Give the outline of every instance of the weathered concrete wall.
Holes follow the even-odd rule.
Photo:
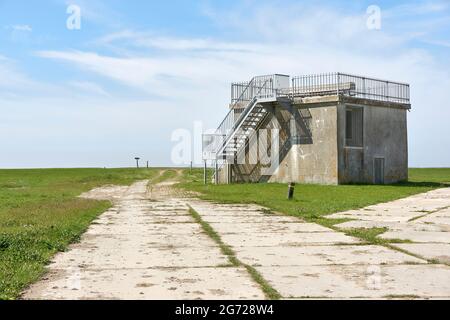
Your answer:
[[[311,141],[308,143],[294,143],[285,158],[282,160],[278,169],[269,180],[269,182],[280,182],[285,183],[289,182],[327,184],[338,184],[337,160],[338,156],[337,143],[337,106],[327,106],[325,107],[320,107],[308,108],[311,115],[310,125],[311,135]]]
[[[384,159],[385,162],[384,183],[392,183],[407,180],[408,176],[407,118],[406,110],[401,108],[397,108],[373,106],[364,106],[360,105],[363,109],[363,148],[350,147],[346,147],[345,142],[345,116],[346,104],[342,103],[338,107],[338,157],[339,183],[374,183],[374,158],[379,157]]]
[[[309,122],[309,138],[305,139],[292,138],[292,143],[280,157],[279,167],[269,175],[263,175],[263,165],[248,164],[244,165],[235,165],[227,170],[221,170],[220,183],[226,183],[228,177],[235,182],[253,182],[264,181],[285,183],[289,182],[327,184],[364,183],[374,183],[374,158],[384,158],[384,183],[392,183],[407,180],[408,176],[407,115],[407,108],[400,105],[394,105],[368,101],[339,100],[337,96],[296,99],[292,105],[274,104],[266,107],[270,115],[266,123],[261,125],[263,129],[279,128],[281,133],[280,138],[280,148],[288,136],[292,134],[290,119],[294,110],[306,110],[310,113]],[[346,105],[363,108],[363,142],[362,147],[347,147],[345,136]]]

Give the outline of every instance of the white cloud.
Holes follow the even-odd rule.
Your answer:
[[[73,81],[68,84],[78,90],[80,90],[97,95],[104,96],[110,96],[110,94],[104,90],[101,86],[97,84],[92,82],[80,81]]]
[[[32,30],[33,30],[31,26],[27,25],[13,25],[11,28],[15,31],[32,32]]]
[[[375,50],[387,45],[398,45],[402,38],[381,32],[373,32],[367,29],[366,24],[367,15],[365,10],[351,14],[342,13],[342,9],[333,7],[321,6],[314,4],[292,3],[281,6],[268,2],[261,2],[256,5],[251,1],[247,4],[229,11],[209,9],[204,13],[216,24],[224,29],[231,28],[239,32],[248,39],[264,41],[281,42],[296,44],[327,44],[337,46],[346,45],[350,41],[358,41],[358,46],[365,46]]]
[[[406,50],[400,51],[386,60],[386,56],[375,54],[368,56],[366,52],[354,52],[350,54],[344,49],[335,49],[331,52],[327,46],[277,43],[253,44],[240,43],[212,42],[212,51],[210,47],[192,52],[187,50],[178,51],[178,44],[182,43],[185,48],[199,47],[194,45],[199,43],[207,44],[198,39],[173,39],[165,38],[164,43],[164,49],[172,52],[162,55],[158,55],[114,57],[91,52],[75,51],[43,51],[36,53],[41,57],[61,60],[76,64],[81,68],[120,82],[129,86],[141,89],[151,93],[182,97],[186,90],[176,84],[183,83],[190,90],[196,90],[226,83],[236,80],[245,80],[253,75],[271,73],[280,73],[297,74],[335,71],[364,72],[377,77],[387,77],[407,81],[409,74],[408,70],[415,70],[418,66],[431,63],[433,58],[424,50]],[[234,47],[239,47],[243,51],[228,51]]]
[[[427,1],[420,3],[411,3],[398,5],[392,8],[383,11],[383,16],[386,18],[399,19],[406,16],[421,16],[436,13],[441,13],[447,11],[450,7],[450,2],[443,0],[439,1]]]
[[[192,97],[192,93],[200,93],[197,91],[208,91],[211,84],[216,82],[223,86],[231,77],[240,75],[240,67],[234,64],[233,57],[225,57],[226,53],[216,53],[210,54],[206,53],[171,55],[156,57],[116,57],[101,55],[97,53],[77,51],[44,51],[36,53],[41,57],[61,60],[75,64],[82,68],[129,86],[139,89],[152,94],[173,98],[181,98]]]
[[[96,43],[102,45],[114,46],[119,42],[118,46],[123,46],[125,42],[134,47],[147,48],[154,48],[164,50],[176,50],[174,51],[193,50],[220,51],[254,51],[258,49],[258,44],[219,41],[209,38],[186,38],[166,37],[156,36],[149,33],[139,32],[129,30],[125,30],[115,33],[109,34],[97,40]]]
[[[18,70],[16,66],[14,61],[7,57],[0,55],[0,75],[1,73],[0,82],[0,88],[7,89],[14,89],[12,88],[18,89],[25,88],[29,87],[33,85],[33,81],[28,78],[25,74]]]
[[[450,48],[450,41],[440,40],[425,40],[423,41],[429,44],[430,44],[447,48]]]
[[[27,73],[23,71],[18,62],[13,59],[0,55],[0,74],[2,75],[0,78],[0,94],[3,98],[11,100],[22,101],[33,98],[54,96],[63,97],[70,99],[74,97],[103,96],[109,96],[108,92],[99,85],[95,83],[86,81],[72,81],[67,84],[63,83],[54,84],[46,82],[39,81],[32,78]]]

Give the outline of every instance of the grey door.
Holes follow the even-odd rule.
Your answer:
[[[377,184],[384,184],[384,173],[385,159],[383,158],[375,158],[374,161],[374,183]]]

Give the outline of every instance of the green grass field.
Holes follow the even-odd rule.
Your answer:
[[[90,200],[77,198],[78,195],[100,185],[111,184],[128,185],[137,180],[150,178],[157,175],[158,169],[51,169],[47,170],[0,170],[0,299],[11,299],[16,297],[25,286],[37,279],[44,271],[45,266],[56,252],[65,250],[68,244],[78,240],[80,235],[84,232],[92,220],[111,206],[110,202]]]
[[[188,170],[185,171],[184,180],[178,187],[200,193],[200,198],[210,200],[227,203],[253,203],[261,205],[278,212],[303,218],[309,221],[315,222],[330,226],[338,222],[330,219],[324,219],[323,216],[331,213],[353,209],[401,198],[411,195],[450,185],[450,168],[441,169],[410,169],[410,182],[392,185],[350,185],[330,186],[305,184],[296,186],[294,200],[287,201],[287,184],[261,184],[203,185],[203,171],[199,169],[193,170],[191,175]]]

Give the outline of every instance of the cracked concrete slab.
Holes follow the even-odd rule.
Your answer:
[[[126,224],[117,224],[117,223],[106,225],[98,225],[91,228],[88,233],[93,235],[98,234],[113,234],[118,235],[123,234],[128,235],[145,233],[145,232],[153,234],[193,234],[203,233],[203,230],[199,224],[195,223],[175,223],[167,224],[155,223],[137,224],[130,222]]]
[[[137,234],[132,235],[130,234],[92,234],[88,231],[82,238],[82,242],[85,246],[106,247],[129,248],[146,246],[149,247],[169,247],[173,246],[180,247],[202,247],[215,246],[216,244],[205,234],[197,234],[194,236],[191,234],[148,234],[144,236]],[[195,238],[195,242],[191,240]]]
[[[300,221],[294,217],[282,216],[269,216],[261,214],[259,215],[250,216],[226,215],[222,216],[214,215],[205,215],[203,218],[206,222],[211,223],[227,223],[231,224],[250,223],[260,223],[264,224],[281,223],[295,223]]]
[[[310,223],[302,223],[300,222],[268,224],[262,223],[249,223],[244,222],[237,224],[235,223],[215,222],[210,224],[214,229],[222,234],[240,234],[263,233],[276,233],[281,232],[288,233],[311,232],[332,232],[332,230],[316,224]]]
[[[394,244],[394,246],[425,258],[431,260],[442,262],[440,263],[450,264],[450,244],[446,243],[415,243],[411,244]]]
[[[407,240],[415,242],[444,243],[450,243],[450,232],[443,232],[421,231],[389,231],[382,234],[378,237],[385,239],[396,239]]]
[[[387,211],[383,210],[377,211],[362,211],[350,212],[345,212],[328,215],[327,218],[336,219],[356,219],[366,221],[372,221],[395,222],[407,222],[410,220],[423,215],[423,213],[412,211],[414,212],[402,212],[393,210]]]
[[[393,244],[394,246],[405,250],[413,254],[432,260],[447,264],[449,263],[450,227],[450,188],[443,188],[420,194],[383,204],[374,205],[360,210],[354,210],[335,214],[328,217],[345,217],[359,220],[348,221],[335,226],[342,229],[384,227],[389,230],[377,237],[385,239],[394,239],[407,240],[415,243]],[[417,209],[424,209],[421,213]],[[409,216],[413,217],[409,219],[404,219]]]
[[[254,266],[303,266],[326,265],[345,265],[358,264],[366,265],[399,264],[426,263],[424,260],[413,257],[409,255],[380,246],[370,245],[346,245],[342,246],[338,245],[323,245],[321,246],[307,246],[285,247],[235,247],[234,249],[242,261],[247,264]]]
[[[377,228],[381,228],[385,227],[392,231],[423,231],[442,232],[446,232],[450,231],[450,227],[445,225],[432,224],[420,223],[401,223],[389,221],[370,221],[358,220],[350,221],[335,225],[337,227],[341,229],[366,228],[364,229]]]
[[[360,297],[375,298],[404,297],[431,298],[450,298],[450,268],[442,265],[411,265],[344,265],[322,266],[299,266],[277,267],[256,267],[263,277],[279,291],[284,297],[299,298],[313,297],[332,298],[356,298]]]
[[[261,206],[256,205],[252,204],[223,204],[211,202],[200,201],[193,199],[189,201],[189,205],[203,211],[208,214],[213,214],[219,211],[220,215],[229,213],[230,214],[244,214],[248,212],[260,212],[268,210]],[[212,207],[218,210],[210,210]]]
[[[283,233],[285,232],[274,233],[244,234],[223,234],[222,239],[224,242],[234,247],[245,246],[257,247],[258,246],[264,247],[265,246],[276,246],[280,247],[291,246],[299,246],[303,244],[356,244],[362,242],[355,238],[344,235],[344,234],[332,231],[334,232],[306,233]]]
[[[157,300],[174,299],[263,299],[264,296],[258,286],[248,280],[248,274],[244,268],[210,268],[143,269],[126,269],[116,270],[107,269],[93,270],[53,269],[42,282],[40,286],[33,286],[25,297],[30,298],[83,300],[100,299],[122,299],[126,300],[151,299]]]
[[[144,246],[140,247],[135,251],[130,248],[120,248],[120,250],[106,246],[101,248],[97,247],[93,248],[92,247],[80,246],[81,247],[71,249],[67,254],[59,255],[49,267],[52,268],[70,268],[77,261],[77,267],[84,269],[125,269],[142,268],[146,269],[151,268],[167,268],[168,266],[180,268],[185,267],[218,267],[230,264],[227,257],[222,254],[219,247],[209,246],[208,248],[202,247],[152,247]]]
[[[446,210],[439,211],[425,216],[415,220],[415,223],[432,224],[444,226],[450,228],[450,210],[446,209]]]

